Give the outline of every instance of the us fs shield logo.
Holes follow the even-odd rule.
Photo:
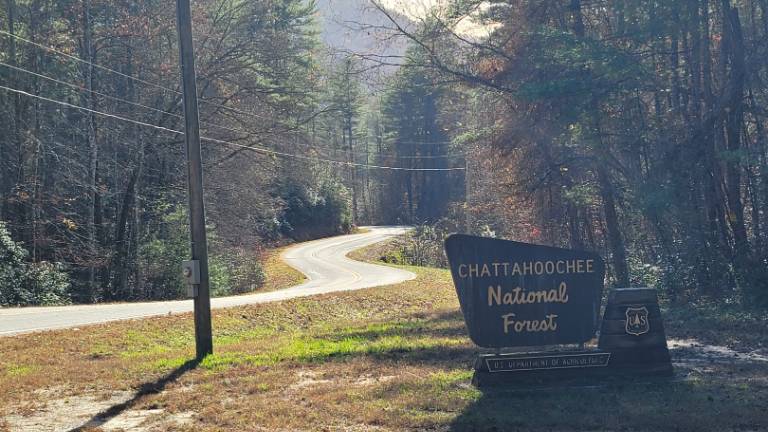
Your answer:
[[[647,308],[645,306],[639,307],[635,307],[629,306],[626,311],[626,333],[633,335],[639,336],[649,332],[649,322],[648,317],[649,313]]]

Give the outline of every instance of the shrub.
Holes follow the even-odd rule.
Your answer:
[[[65,304],[70,302],[68,291],[70,286],[69,277],[61,264],[57,263],[42,262],[34,263],[27,262],[28,253],[21,245],[13,241],[6,227],[4,222],[0,222],[0,305],[5,306],[38,305],[48,305]]]
[[[31,301],[25,303],[31,305],[53,305],[70,303],[69,289],[70,287],[70,280],[68,275],[64,270],[63,265],[59,263],[44,262],[32,263],[28,265],[26,278],[27,282],[27,290],[31,295]]]
[[[446,237],[452,232],[454,232],[454,227],[444,221],[441,221],[433,225],[419,225],[407,233],[401,244],[399,254],[397,254],[397,258],[410,265],[446,268],[448,267],[447,258],[444,251],[444,242]]]
[[[405,265],[410,263],[406,259],[403,254],[403,250],[404,242],[399,249],[392,249],[386,250],[380,258],[381,261],[390,264]]]
[[[0,221],[0,305],[18,304],[22,297],[21,293],[24,282],[26,270],[25,258],[27,254],[25,250],[11,239],[10,234],[7,230],[4,223]]]
[[[233,266],[228,262],[215,255],[209,254],[208,266],[209,270],[209,278],[211,297],[227,296],[233,292],[231,274]]]
[[[351,232],[352,226],[350,195],[345,186],[335,179],[326,179],[317,189],[312,186],[295,183],[289,183],[283,186],[282,195],[286,205],[283,214],[282,228],[285,235],[299,241]]]
[[[240,294],[255,291],[264,284],[266,277],[260,258],[261,254],[257,251],[250,251],[242,249],[232,251],[229,255],[230,262],[233,264],[231,270],[231,283],[230,294]]]
[[[185,297],[187,288],[181,274],[181,262],[190,258],[189,229],[187,212],[181,207],[163,216],[161,229],[151,234],[142,246],[141,254],[146,266],[147,294],[150,299],[177,299]],[[223,253],[211,252],[216,249],[223,249],[218,243],[215,232],[209,228],[208,237],[210,249],[208,263],[211,296],[223,296],[253,291],[264,283],[264,275],[257,254],[248,254],[242,250],[228,250]]]
[[[189,258],[189,233],[187,216],[185,211],[181,209],[176,209],[162,216],[162,221],[158,229],[151,231],[141,246],[140,253],[144,265],[146,281],[146,297],[156,300],[183,298],[186,294],[186,289],[181,273],[181,262]]]

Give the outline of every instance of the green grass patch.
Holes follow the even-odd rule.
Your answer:
[[[37,367],[26,365],[8,364],[4,369],[6,375],[11,378],[18,378],[26,376],[31,374],[36,371]]]
[[[194,346],[194,335],[188,332],[172,331],[165,332],[161,335],[143,330],[130,330],[126,332],[122,342],[123,349],[118,353],[120,357],[126,359],[134,359],[144,357],[154,357]]]
[[[221,353],[215,353],[204,358],[199,366],[210,371],[221,371],[234,366],[246,365],[257,366],[265,365],[274,363],[268,355],[254,355],[243,352],[225,352]]]
[[[152,365],[148,369],[155,372],[165,372],[178,369],[182,367],[190,359],[186,356],[181,357],[169,358],[162,358],[155,361],[150,364]]]

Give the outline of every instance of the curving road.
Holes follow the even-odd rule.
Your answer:
[[[286,250],[282,257],[288,264],[305,274],[309,280],[301,285],[272,292],[211,299],[211,308],[221,308],[283,300],[299,297],[394,284],[416,278],[413,273],[397,269],[355,261],[345,256],[352,251],[390,238],[405,232],[406,227],[367,227],[370,231],[365,233],[340,236],[298,244]],[[51,307],[5,308],[0,310],[0,336],[4,336],[38,331],[74,327],[111,321],[140,318],[189,312],[193,310],[192,300],[175,301]]]

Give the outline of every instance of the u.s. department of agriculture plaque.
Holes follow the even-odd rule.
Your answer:
[[[445,244],[453,278],[470,337],[480,347],[493,348],[552,345],[583,343],[593,338],[598,327],[599,311],[605,273],[605,263],[598,254],[496,239],[452,234]]]

